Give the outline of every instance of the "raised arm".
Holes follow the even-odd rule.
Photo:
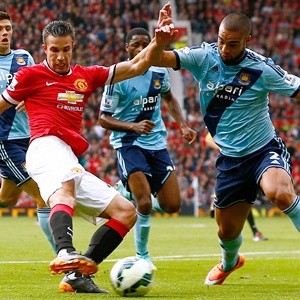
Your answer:
[[[177,68],[177,62],[176,57],[173,51],[169,51],[163,50],[174,41],[177,35],[178,31],[174,27],[172,19],[172,12],[171,8],[170,3],[167,3],[160,11],[157,29],[155,31],[155,36],[147,48],[146,61],[151,65],[164,67]]]
[[[128,79],[142,74],[146,72],[151,65],[153,65],[151,61],[146,61],[146,54],[152,42],[147,47],[132,59],[128,61],[117,63],[114,77],[112,83],[114,83]],[[177,32],[174,28],[171,17],[171,7],[169,2],[160,10],[159,14],[158,25],[162,30],[163,34],[159,34],[159,39],[164,39],[165,45],[172,43],[175,40]]]

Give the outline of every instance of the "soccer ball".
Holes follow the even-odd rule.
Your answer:
[[[153,278],[153,271],[149,263],[145,259],[137,257],[127,257],[117,261],[112,268],[110,274],[111,285],[117,294],[124,297],[138,297],[143,296],[148,293],[151,287]]]

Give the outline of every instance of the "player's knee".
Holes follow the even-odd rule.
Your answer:
[[[72,197],[68,195],[63,195],[62,193],[58,193],[58,194],[55,193],[50,197],[49,202],[50,207],[53,207],[58,204],[63,204],[68,206],[74,209],[76,206],[76,200]]]
[[[116,216],[114,218],[126,225],[129,229],[133,227],[137,219],[136,209],[134,205],[129,201],[125,200],[122,204],[122,209],[119,209]]]
[[[152,204],[151,200],[147,195],[146,197],[142,197],[136,200],[137,204],[137,210],[142,214],[147,215],[151,214],[152,208]]]
[[[284,187],[278,186],[278,187],[271,189],[264,190],[265,196],[275,205],[280,209],[282,210],[285,209],[291,205],[295,197],[295,193],[294,193],[293,189],[292,189],[288,187]]]

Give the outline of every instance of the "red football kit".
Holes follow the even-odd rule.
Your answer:
[[[60,75],[50,69],[46,61],[37,65],[22,68],[18,71],[9,87],[3,92],[2,97],[9,103],[15,105],[24,100],[26,110],[28,115],[31,137],[31,141],[39,137],[47,135],[54,135],[65,141],[72,149],[74,153],[78,156],[88,149],[88,142],[81,136],[81,129],[84,107],[91,93],[100,87],[111,83],[114,74],[115,66],[108,67],[98,66],[90,66],[86,67],[78,65],[71,66],[67,75]]]

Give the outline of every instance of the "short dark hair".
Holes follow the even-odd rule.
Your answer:
[[[10,16],[7,12],[3,11],[0,11],[0,20],[7,20],[12,21]]]
[[[138,28],[135,28],[129,31],[126,37],[126,43],[128,44],[131,40],[134,35],[142,35],[146,36],[151,40],[150,34],[149,33],[146,29],[141,27],[136,27]]]
[[[44,45],[46,42],[46,38],[51,35],[55,37],[60,37],[71,36],[71,37],[74,42],[75,38],[75,30],[74,28],[69,22],[60,20],[54,20],[56,21],[51,21],[43,30],[42,34],[42,38]]]
[[[231,13],[228,15],[222,20],[221,24],[226,30],[233,31],[239,31],[243,32],[247,35],[250,35],[252,30],[252,24],[250,19],[246,15],[242,13],[234,12],[235,13]]]

